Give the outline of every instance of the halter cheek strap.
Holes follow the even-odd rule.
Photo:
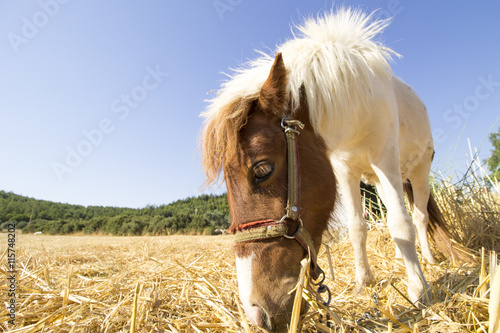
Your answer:
[[[288,177],[288,192],[286,213],[286,217],[292,220],[298,220],[300,215],[299,209],[300,197],[300,174],[297,137],[300,133],[297,128],[302,129],[304,128],[304,124],[298,121],[285,118],[282,118],[281,125],[284,130],[286,138],[287,146]]]

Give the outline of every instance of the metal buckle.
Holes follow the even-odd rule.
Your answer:
[[[318,287],[317,291],[320,295],[326,292],[327,292],[328,297],[326,302],[323,302],[323,305],[327,307],[328,307],[331,301],[331,292],[327,285],[322,285]]]
[[[284,129],[285,133],[289,132],[289,131],[293,132],[298,135],[300,134],[299,130],[296,128],[303,129],[305,125],[301,122],[297,120],[291,119],[287,117],[283,117],[281,121],[281,127]]]
[[[298,221],[300,225],[299,226],[296,231],[293,235],[288,235],[286,234],[282,236],[288,239],[295,239],[295,236],[298,231],[302,226],[303,228],[303,222],[299,216]],[[281,219],[280,222],[284,222],[289,216],[285,214]]]
[[[321,286],[324,282],[326,278],[326,275],[322,269],[318,266],[317,265],[318,269],[319,267],[320,273],[316,280],[321,280],[318,282],[311,281],[311,283],[315,286]]]

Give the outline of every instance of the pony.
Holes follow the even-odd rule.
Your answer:
[[[218,183],[222,173],[227,189],[231,220],[230,233],[241,234],[234,246],[239,296],[246,314],[253,324],[271,331],[285,331],[294,299],[289,293],[296,285],[300,269],[300,261],[310,252],[314,266],[315,255],[333,213],[337,219],[346,219],[355,256],[356,282],[359,287],[373,283],[374,277],[369,265],[366,249],[367,230],[360,198],[360,181],[375,185],[387,210],[387,223],[392,237],[396,244],[396,256],[404,259],[408,281],[408,296],[414,302],[425,302],[429,297],[428,286],[420,265],[415,244],[415,233],[418,235],[423,256],[429,263],[435,263],[427,237],[429,221],[433,230],[443,224],[431,195],[428,179],[434,151],[429,119],[424,104],[410,87],[393,74],[389,63],[397,54],[376,40],[390,22],[356,10],[343,8],[305,21],[294,34],[294,38],[278,46],[275,57],[264,54],[244,66],[225,82],[202,114],[205,119],[201,135],[202,161],[208,184]],[[411,195],[413,221],[405,209],[404,190]]]

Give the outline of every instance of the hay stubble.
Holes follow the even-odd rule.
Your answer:
[[[0,311],[0,327],[3,331],[24,332],[261,332],[253,327],[249,327],[237,302],[237,286],[231,239],[226,236],[115,237],[95,236],[37,236],[20,234],[17,245],[17,327],[8,326],[5,306]],[[482,297],[477,291],[481,267],[451,267],[447,261],[437,265],[423,264],[424,274],[431,284],[434,303],[423,309],[417,309],[405,299],[406,282],[404,265],[393,258],[393,244],[386,229],[376,229],[369,233],[368,248],[371,263],[378,283],[357,293],[354,284],[353,254],[347,238],[331,245],[331,259],[336,276],[335,280],[327,279],[332,293],[331,307],[326,310],[312,300],[310,312],[302,318],[301,324],[303,332],[340,332],[344,331],[381,332],[461,332],[488,331],[488,289]],[[320,265],[329,272],[327,254],[323,247],[319,254]],[[6,300],[6,283],[2,278],[1,290],[2,300]],[[310,294],[305,290],[304,298],[311,300]]]

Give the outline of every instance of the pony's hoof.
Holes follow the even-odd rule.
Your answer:
[[[418,291],[409,289],[408,292],[410,299],[414,304],[416,306],[419,308],[423,308],[428,306],[432,304],[432,296],[430,290],[430,289],[426,284],[425,288],[426,288],[424,292],[420,287]]]
[[[425,257],[426,262],[429,264],[435,265],[439,263],[438,262],[433,256],[429,257]]]
[[[355,297],[360,297],[365,295],[366,294],[365,291],[366,286],[365,285],[361,285],[356,283],[356,284],[352,292],[352,295]]]

